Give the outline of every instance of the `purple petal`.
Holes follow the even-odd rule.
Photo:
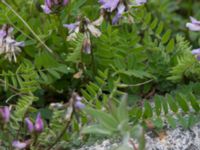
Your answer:
[[[15,44],[15,46],[24,47],[25,45],[25,43],[23,42],[15,42],[14,46]]]
[[[125,10],[125,6],[122,4],[121,3],[118,7],[118,9],[117,13],[113,19],[112,20],[112,24],[117,24],[119,20],[122,16],[122,15]]]
[[[186,26],[188,28],[190,29],[188,30],[195,31],[200,31],[200,25],[195,24],[191,23],[187,23]]]
[[[63,0],[63,6],[67,5],[69,1],[70,0]]]
[[[81,103],[83,102],[78,101],[76,102],[75,103],[75,108],[80,109],[81,109],[85,108],[85,104]]]
[[[76,95],[76,101],[82,101],[83,98],[78,95]]]
[[[10,117],[10,110],[8,106],[5,106],[4,109],[4,116],[5,122],[8,122]]]
[[[136,0],[136,4],[139,6],[144,4],[148,1],[146,0]]]
[[[10,110],[8,106],[6,106],[0,109],[0,111],[1,118],[2,118],[4,123],[10,122],[9,121],[10,117]]]
[[[45,5],[47,5],[47,7],[51,8],[52,6],[52,1],[50,0],[45,0]]]
[[[200,53],[200,48],[192,50],[192,54],[195,55],[199,55]]]
[[[106,3],[108,1],[104,0],[99,0],[98,2],[102,5]]]
[[[50,8],[46,5],[42,5],[41,7],[46,14],[50,14],[52,12]]]
[[[86,38],[83,43],[83,50],[86,54],[90,54],[91,52],[91,44],[90,39]],[[78,96],[76,96],[76,101],[81,101],[82,99],[82,97]]]
[[[109,9],[107,10],[111,12],[115,9],[116,9],[119,3],[119,0],[109,0],[105,3],[104,3],[102,7],[105,9]]]
[[[41,117],[41,115],[42,114],[38,113],[35,123],[35,131],[38,132],[42,132],[43,130],[43,125],[44,127],[43,122],[43,121]]]
[[[70,24],[64,24],[63,26],[67,28],[68,28],[68,30],[72,31],[76,29],[77,25],[77,23],[74,23]]]
[[[7,34],[5,30],[0,30],[0,38],[4,38],[6,35]]]
[[[191,23],[200,25],[200,21],[199,21],[193,17],[190,16]]]
[[[121,18],[122,15],[118,14],[116,14],[112,20],[112,24],[114,25],[118,23],[120,18]]]
[[[30,119],[28,118],[26,118],[25,121],[27,125],[29,131],[31,134],[34,130],[34,126]]]
[[[14,141],[13,140],[12,145],[13,147],[18,149],[22,149],[26,148],[27,144],[26,142]]]
[[[200,61],[200,55],[197,55],[197,60]]]
[[[125,5],[124,4],[120,4],[118,7],[118,9],[117,13],[122,15],[125,10]]]

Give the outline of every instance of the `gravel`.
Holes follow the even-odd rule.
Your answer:
[[[178,127],[175,129],[167,129],[165,132],[165,134],[160,134],[160,136],[155,136],[155,134],[151,132],[149,132],[145,135],[146,141],[146,146],[145,150],[200,150],[200,123],[198,124],[197,124],[193,127],[189,129],[186,130],[180,127]],[[109,139],[99,143],[101,144],[97,143],[93,145],[88,147],[86,146],[79,149],[80,150],[107,150],[114,149],[120,145],[120,143],[112,142],[114,140],[109,140]],[[133,146],[132,149],[134,150]],[[130,146],[131,148],[131,143]]]

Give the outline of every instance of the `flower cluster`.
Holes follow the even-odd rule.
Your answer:
[[[192,17],[190,17],[191,22],[187,23],[186,22],[186,26],[189,30],[194,31],[200,31],[200,21],[199,21],[196,19]],[[192,50],[192,54],[197,56],[197,60],[199,60],[200,62],[200,48]]]
[[[102,25],[101,24],[103,20],[103,19],[102,15],[99,19],[93,22],[91,22],[88,18],[84,17],[80,19],[79,18],[77,22],[70,24],[64,24],[64,28],[65,26],[69,31],[69,35],[67,39],[68,40],[74,40],[79,32],[84,34],[83,49],[84,52],[88,54],[92,53],[91,52],[91,44],[90,35],[94,35],[92,36],[97,37],[101,36],[101,33],[99,29],[95,27]]]
[[[122,16],[125,11],[129,9],[129,7],[133,5],[131,2],[129,3],[125,0],[99,0],[100,5],[101,3],[101,7],[103,10],[105,15],[106,13],[110,16],[114,11],[115,15],[112,20],[112,24],[117,24],[119,20]],[[136,0],[135,2],[137,6],[143,5],[143,4],[147,2],[147,0]]]
[[[17,60],[16,55],[21,52],[21,47],[25,46],[24,45],[24,42],[18,42],[14,39],[13,38],[12,36],[13,28],[8,26],[9,25],[3,25],[3,26],[0,30],[0,55],[3,54],[5,58],[6,59],[7,59],[11,62],[13,59],[16,63]]]
[[[42,118],[40,113],[39,112],[36,118],[35,123],[34,125],[31,120],[29,118],[25,118],[25,122],[27,126],[28,130],[32,135],[33,132],[36,137],[38,133],[39,135],[43,130],[44,126]],[[15,148],[19,149],[23,149],[27,147],[29,145],[30,145],[32,141],[30,140],[32,139],[27,139],[29,140],[26,140],[22,142],[18,140],[14,140],[12,143],[12,146]]]
[[[42,7],[42,8],[45,13],[48,14],[55,12],[56,12],[57,9],[61,7],[66,6],[68,4],[69,0],[45,0],[45,4],[40,6]]]
[[[43,125],[44,127],[43,122],[41,116],[41,115],[39,112],[36,118],[35,124],[33,124],[31,120],[28,118],[25,119],[25,121],[27,125],[29,132],[32,133],[32,132],[41,133],[43,130]]]

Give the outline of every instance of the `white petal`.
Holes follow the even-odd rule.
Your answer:
[[[95,27],[95,26],[91,24],[87,24],[89,25],[87,26],[89,30],[93,36],[97,37],[101,36],[101,34],[100,30]]]
[[[103,20],[104,19],[102,15],[98,18],[98,19],[91,23],[96,26],[100,26],[102,24]]]

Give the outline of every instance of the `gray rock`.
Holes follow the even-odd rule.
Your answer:
[[[169,129],[169,127],[166,131],[166,136],[164,136],[161,140],[159,137],[153,136],[153,134],[149,132],[145,135],[146,141],[146,150],[200,150],[200,123],[190,129],[184,130],[183,128],[179,127],[178,127],[175,129]],[[94,144],[93,146],[87,147],[83,147],[78,150],[109,150],[115,148],[121,144],[119,143],[115,143],[111,142],[114,140],[106,140],[99,144]]]

